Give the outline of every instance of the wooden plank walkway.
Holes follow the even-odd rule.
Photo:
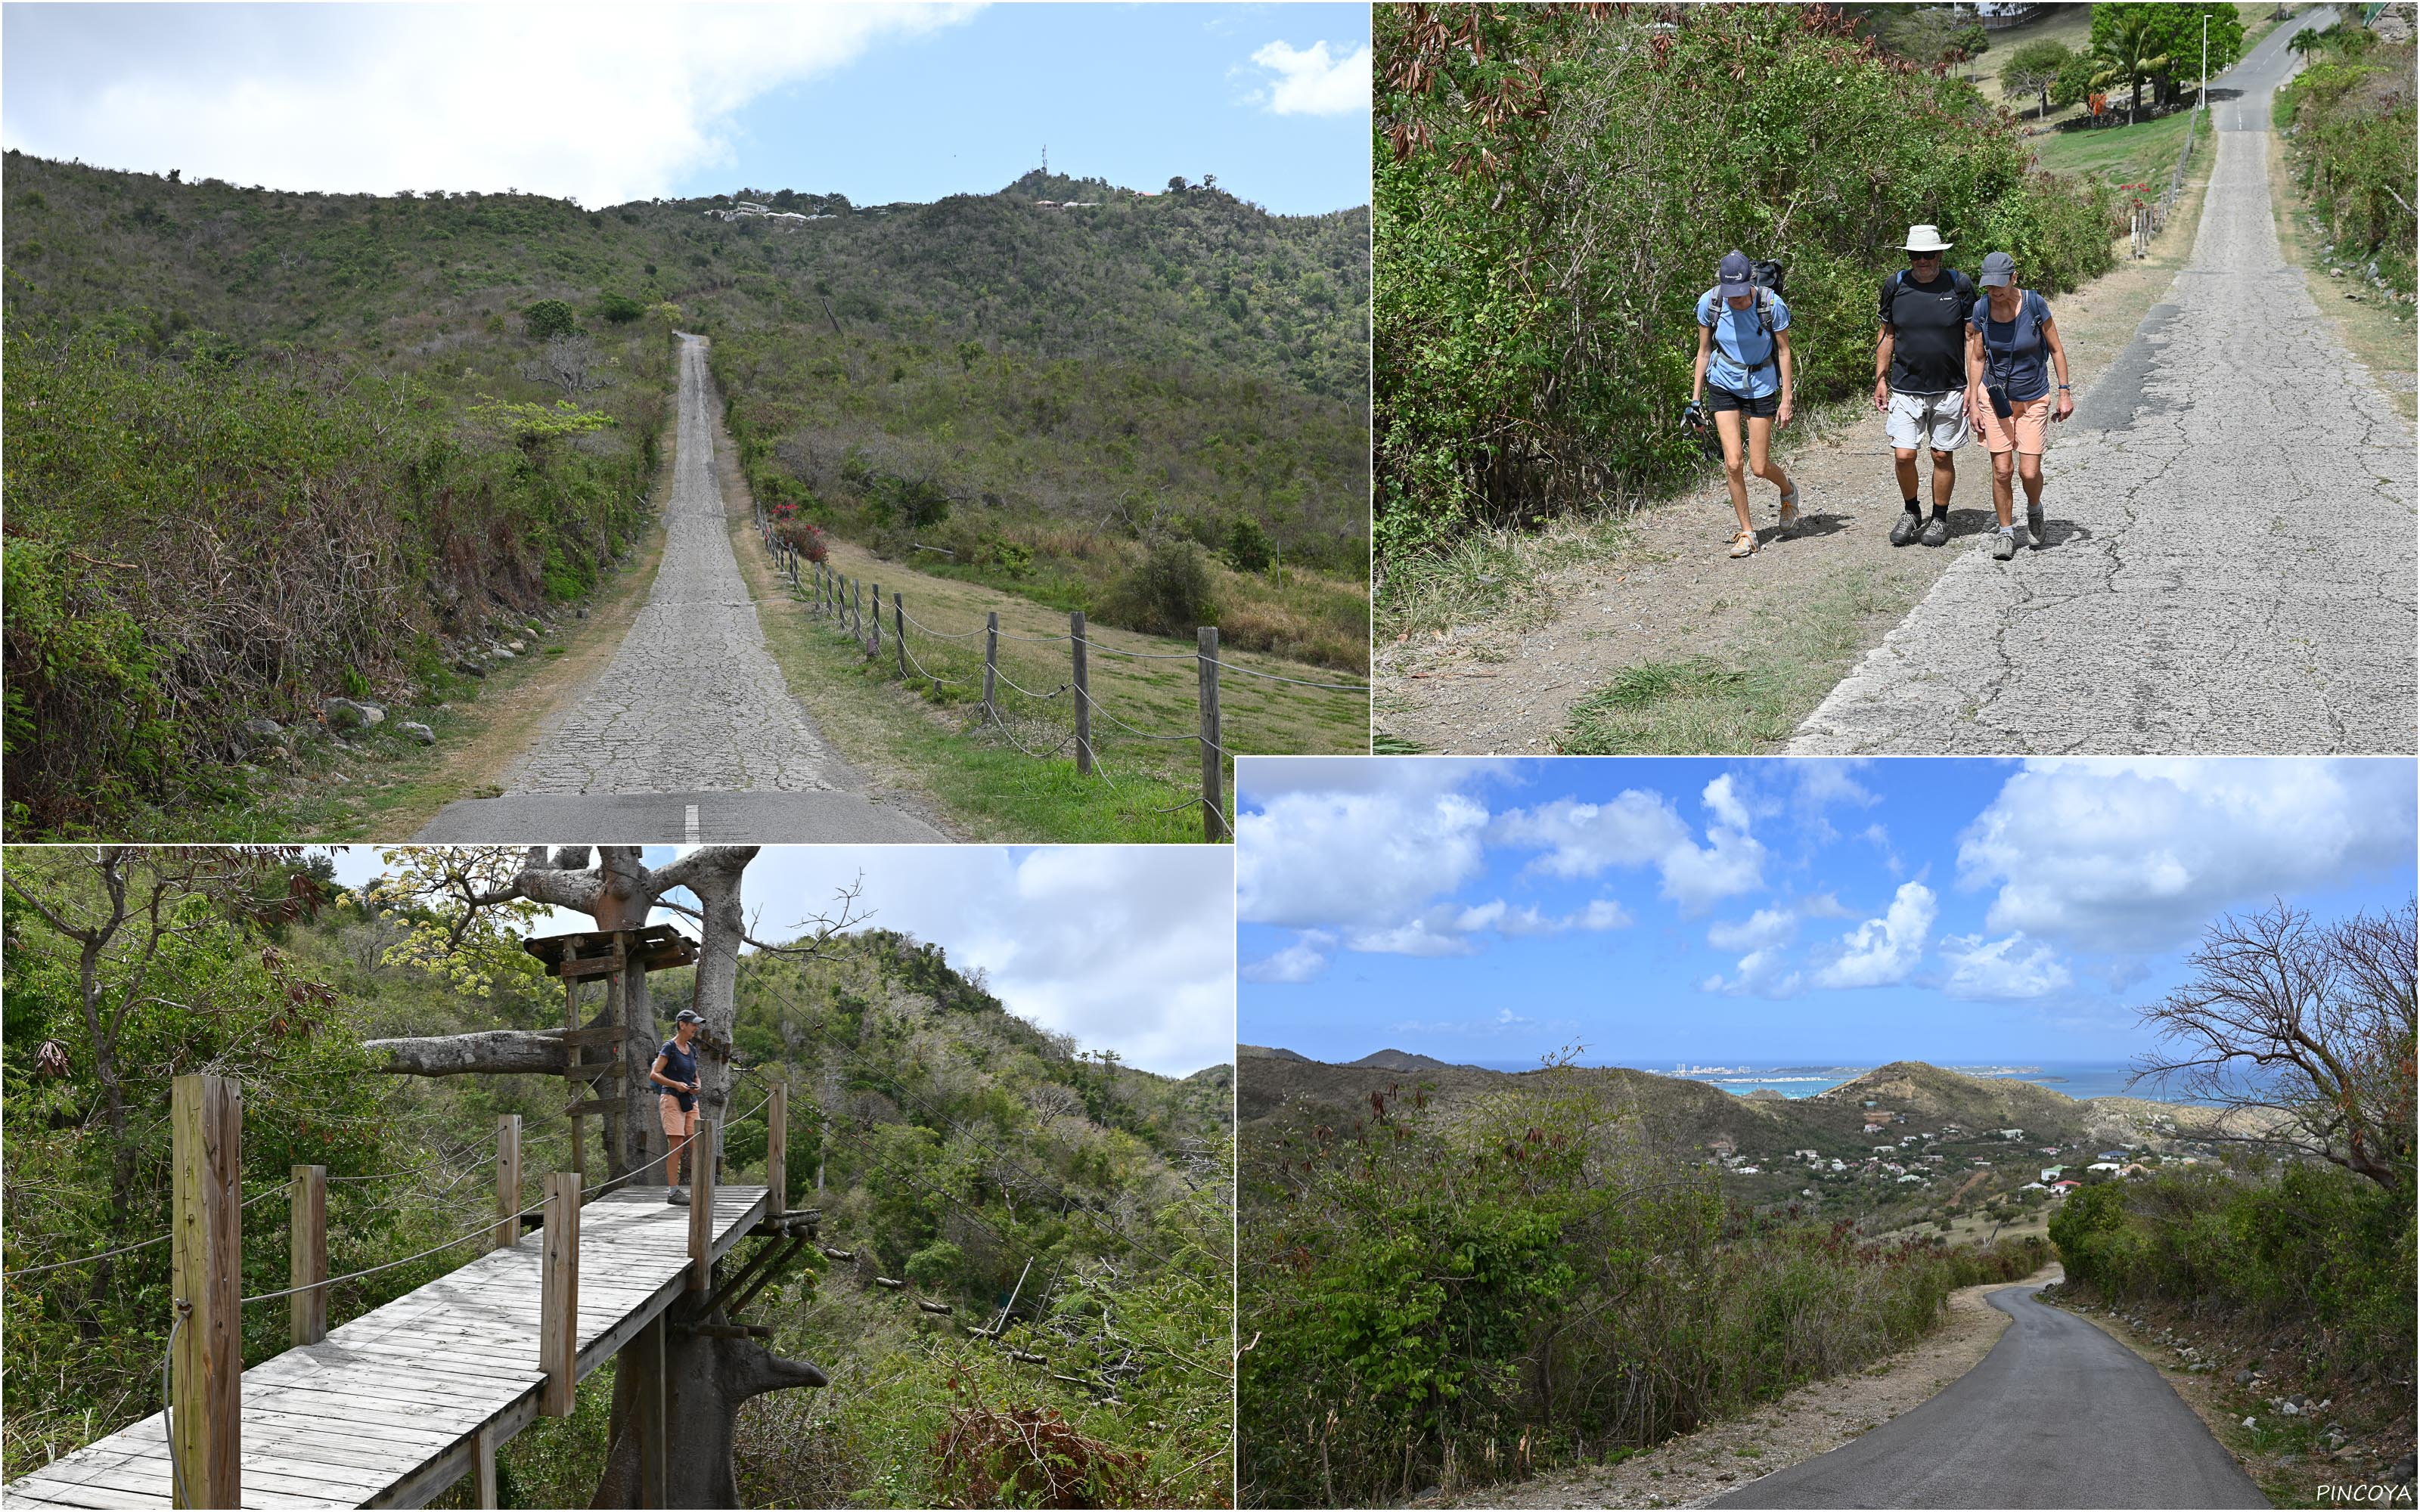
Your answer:
[[[241,1489],[244,1507],[420,1507],[474,1466],[473,1434],[485,1427],[498,1444],[535,1419],[544,1378],[538,1368],[541,1237],[535,1229],[511,1249],[497,1250],[333,1331],[318,1345],[293,1349],[242,1373]],[[627,1188],[591,1201],[581,1210],[577,1374],[583,1378],[619,1350],[688,1288],[690,1209],[670,1206],[659,1186]],[[0,1505],[131,1509],[172,1504],[164,1417],[157,1413],[6,1486]],[[721,1257],[767,1214],[767,1188],[730,1185],[715,1190],[713,1256]]]

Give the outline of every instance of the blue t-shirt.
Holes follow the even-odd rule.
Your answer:
[[[1984,383],[2005,385],[2011,403],[2024,403],[2043,397],[2051,389],[2048,349],[2041,327],[2053,317],[2046,301],[2037,291],[2025,290],[2015,319],[2005,323],[1991,318],[1989,297],[1978,299],[1970,320],[1971,328],[1983,333],[1985,348]]]
[[[664,1059],[663,1075],[685,1085],[698,1081],[696,1060],[693,1051],[684,1051],[676,1039],[664,1041],[659,1053]],[[686,1113],[695,1106],[694,1095],[684,1090],[677,1093],[658,1084],[657,1091],[663,1096],[677,1096],[679,1108]]]
[[[1701,296],[1696,311],[1699,326],[1714,331],[1707,378],[1710,386],[1745,398],[1760,398],[1779,393],[1778,338],[1765,334],[1758,312],[1759,301],[1766,303],[1776,333],[1788,328],[1791,316],[1786,303],[1770,290],[1759,289],[1745,310],[1732,310],[1712,287]]]

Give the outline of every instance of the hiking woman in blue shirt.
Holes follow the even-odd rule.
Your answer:
[[[1777,538],[1791,536],[1799,522],[1797,489],[1769,455],[1773,428],[1792,419],[1793,363],[1788,336],[1789,310],[1776,292],[1757,285],[1749,258],[1735,249],[1720,260],[1715,285],[1701,296],[1696,308],[1699,332],[1693,382],[1693,404],[1702,403],[1710,387],[1714,395],[1711,409],[1722,448],[1729,492],[1740,527],[1729,553],[1733,559],[1752,555],[1761,544],[1751,517],[1745,477],[1751,471],[1780,489]]]
[[[1990,545],[1994,561],[2010,561],[2015,554],[2012,477],[2025,488],[2027,543],[2037,551],[2045,546],[2042,460],[2050,424],[2066,420],[2073,411],[2067,356],[2047,303],[2040,294],[2016,285],[2013,256],[2004,251],[1986,255],[1978,283],[1986,297],[1974,307],[1968,332],[1968,404],[1973,422],[1991,453],[1997,527]],[[2053,366],[2058,378],[2055,390],[2050,379]]]

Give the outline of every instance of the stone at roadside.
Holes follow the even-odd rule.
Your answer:
[[[506,649],[516,655],[526,654],[526,642],[522,640],[517,639],[506,642]]]
[[[400,732],[425,747],[436,744],[436,737],[430,727],[424,723],[407,720],[399,725]]]
[[[487,667],[477,659],[465,658],[455,663],[455,670],[473,678],[484,678],[488,672]]]
[[[372,723],[368,706],[348,699],[333,698],[326,701],[323,706],[323,717],[331,730],[347,730],[365,727]]]
[[[285,735],[284,728],[276,721],[263,717],[256,717],[246,721],[242,727],[243,733],[256,738],[271,740],[282,740]]]
[[[589,617],[589,610],[585,606],[579,608],[576,611],[576,617],[580,619],[584,620]]]
[[[514,659],[515,652],[507,647],[501,645],[489,647],[490,654],[499,659],[505,660]]]

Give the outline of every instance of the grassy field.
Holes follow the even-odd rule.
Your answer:
[[[734,517],[733,543],[757,599],[768,643],[796,694],[844,754],[881,780],[931,795],[964,838],[1117,841],[1201,840],[1200,788],[1198,669],[1192,643],[1090,625],[1088,671],[1098,776],[1080,777],[1074,768],[1069,617],[1014,594],[968,581],[916,573],[843,541],[831,544],[830,570],[884,594],[881,653],[869,661],[860,641],[813,608],[810,576],[789,588],[743,513]],[[1261,654],[1221,650],[1219,743],[1231,753],[1356,753],[1368,750],[1367,695],[1269,682],[1246,671],[1313,683],[1358,685],[1359,679]],[[985,616],[1000,614],[998,726],[980,717]],[[908,676],[903,680],[890,596],[896,594],[908,617]],[[726,468],[729,497],[744,501],[743,484]],[[1227,806],[1233,813],[1233,763],[1227,761]]]
[[[2162,189],[2183,147],[2188,130],[2196,117],[2193,111],[2181,111],[2138,124],[2085,131],[2052,131],[2033,139],[2037,159],[2045,169],[2067,174],[2096,174],[2116,183],[2146,183]],[[2206,134],[2196,150],[2208,147]]]

